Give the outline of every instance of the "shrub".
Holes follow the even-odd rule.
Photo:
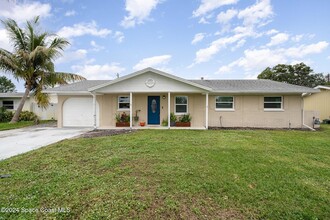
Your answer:
[[[191,122],[192,118],[190,115],[191,114],[187,114],[183,115],[180,119],[180,122]]]
[[[172,122],[176,122],[177,120],[177,119],[176,115],[172,112],[171,114],[170,112],[170,121]]]
[[[162,126],[168,126],[168,120],[167,119],[163,119],[162,122]]]
[[[23,111],[20,113],[19,120],[20,121],[37,121],[38,118],[36,114],[32,112],[28,111]]]
[[[0,122],[8,122],[12,119],[13,115],[13,112],[8,110],[3,107],[1,107],[0,110]]]
[[[130,117],[131,116],[127,115],[126,114],[124,111],[121,115],[120,113],[115,114],[115,118],[117,123],[122,122],[130,122]]]

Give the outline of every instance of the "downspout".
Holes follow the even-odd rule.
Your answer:
[[[95,93],[91,93],[93,98],[93,127],[95,131],[97,128],[97,124],[96,109],[96,95]]]
[[[309,129],[313,131],[315,131],[315,129],[305,124],[304,117],[304,100],[303,96],[305,95],[302,95],[302,125]]]

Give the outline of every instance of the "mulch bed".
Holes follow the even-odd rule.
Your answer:
[[[101,130],[97,129],[97,130],[90,131],[86,133],[79,136],[79,137],[88,138],[98,137],[109,136],[124,134],[128,134],[134,132],[136,132],[136,130],[124,129],[111,129]]]
[[[212,130],[294,130],[307,131],[311,131],[310,129],[306,128],[268,128],[252,127],[210,127],[207,129]],[[318,130],[316,127],[315,130]]]

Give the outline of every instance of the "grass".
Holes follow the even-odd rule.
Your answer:
[[[35,122],[33,121],[19,121],[19,122],[11,124],[8,122],[1,122],[0,125],[0,131],[7,130],[15,129],[31,126],[35,125]],[[48,120],[43,120],[39,121],[39,124],[47,123],[51,122]]]
[[[31,219],[35,218],[82,219],[248,219],[330,219],[330,126],[324,125],[319,132],[299,131],[235,130],[203,131],[181,130],[144,130],[118,136],[67,140],[21,155],[0,162],[0,173],[12,174],[11,178],[0,179],[0,207],[5,207],[0,214],[0,219]]]

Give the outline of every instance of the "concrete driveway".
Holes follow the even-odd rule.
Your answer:
[[[7,131],[0,131],[0,160],[4,159],[42,147],[65,139],[74,137],[82,134],[92,129],[82,128],[67,128],[45,127],[28,127],[26,128],[9,130]]]

